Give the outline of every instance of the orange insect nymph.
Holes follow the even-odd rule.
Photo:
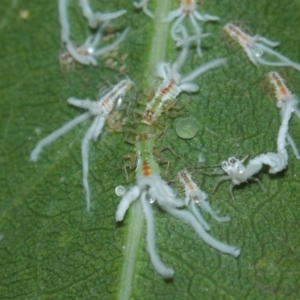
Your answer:
[[[209,34],[202,34],[202,29],[198,22],[199,21],[203,22],[212,21],[219,21],[221,18],[207,14],[202,14],[197,11],[197,5],[195,0],[181,0],[180,7],[168,13],[166,17],[163,20],[163,22],[170,22],[177,19],[172,26],[171,31],[171,36],[174,41],[180,44],[186,39],[184,32],[181,35],[182,29],[187,32],[188,31],[183,22],[186,17],[188,17],[194,32],[190,37],[188,34],[188,40],[196,40],[197,45],[196,49],[199,56],[202,57],[201,44],[201,38],[206,36]]]
[[[274,50],[273,48],[278,46],[280,42],[275,42],[268,39],[257,34],[253,36],[248,35],[242,31],[239,27],[231,23],[227,23],[223,29],[227,33],[242,46],[246,54],[250,60],[254,65],[262,64],[263,65],[282,67],[291,67],[299,71],[300,71],[300,64],[292,61],[290,59]],[[272,60],[268,60],[264,58],[264,54],[275,57]]]
[[[60,61],[62,65],[70,63],[74,60],[81,64],[88,65],[97,65],[96,57],[100,56],[111,51],[123,41],[129,29],[128,27],[112,44],[104,46],[100,49],[97,49],[97,45],[101,42],[104,31],[108,28],[109,20],[116,18],[124,14],[127,10],[121,10],[114,13],[110,13],[104,14],[99,12],[95,13],[91,9],[87,0],[79,0],[79,4],[83,12],[83,15],[89,20],[89,25],[93,28],[99,27],[96,33],[91,35],[87,37],[85,41],[80,47],[76,48],[71,40],[70,24],[69,24],[67,11],[68,1],[66,0],[59,0],[59,17],[61,28],[61,42],[65,47],[70,56],[69,58],[67,54],[63,54],[60,58]],[[100,27],[99,22],[104,22]]]
[[[269,79],[271,84],[274,85],[275,90],[275,94],[278,101],[278,107],[281,107],[283,103],[289,100],[292,96],[292,94],[289,90],[285,84],[285,81],[277,72],[273,71],[268,74]]]
[[[182,170],[177,173],[177,176],[181,184],[184,186],[186,198],[185,199],[186,204],[198,220],[203,226],[207,230],[211,230],[209,225],[202,216],[196,206],[196,204],[211,215],[213,218],[219,222],[225,222],[230,220],[230,217],[219,217],[215,211],[211,207],[208,201],[207,202],[208,195],[200,189],[197,185],[193,180],[191,174],[186,170]]]
[[[238,27],[235,25],[231,23],[229,23],[223,28],[225,32],[239,43],[243,48],[250,44],[250,40],[251,42],[251,37],[245,33]]]
[[[181,5],[182,9],[185,14],[189,14],[195,12],[196,10],[196,1],[194,0],[182,0],[181,3]]]
[[[81,142],[81,152],[83,171],[83,183],[86,195],[87,211],[90,211],[90,191],[88,181],[88,175],[89,169],[88,156],[89,144],[91,139],[97,140],[103,129],[107,116],[110,114],[114,107],[115,102],[127,92],[132,86],[133,82],[128,79],[124,79],[114,86],[102,97],[97,101],[91,101],[88,99],[79,99],[72,97],[68,98],[67,102],[71,105],[88,110],[88,111],[70,121],[41,140],[37,144],[30,154],[30,158],[32,161],[36,161],[40,153],[44,147],[50,144],[79,124],[92,117],[93,121]]]

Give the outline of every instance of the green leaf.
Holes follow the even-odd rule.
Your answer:
[[[156,273],[150,262],[145,243],[145,228],[139,201],[130,207],[124,222],[117,224],[114,215],[120,199],[113,193],[116,185],[126,185],[122,156],[133,151],[133,147],[123,141],[127,133],[113,134],[104,133],[99,141],[90,145],[90,170],[89,179],[92,197],[91,213],[86,213],[81,171],[80,142],[90,123],[85,122],[45,149],[36,163],[29,162],[29,153],[38,141],[71,119],[79,115],[81,111],[67,105],[66,100],[70,96],[95,99],[100,88],[116,83],[115,71],[105,67],[105,58],[99,58],[97,67],[83,67],[76,65],[68,69],[59,65],[60,41],[57,1],[34,1],[2,0],[0,4],[0,139],[0,299],[276,299],[299,299],[300,260],[299,223],[300,164],[288,146],[290,158],[288,169],[276,176],[270,176],[265,168],[258,176],[267,192],[263,193],[258,184],[250,182],[234,189],[235,204],[230,197],[227,183],[223,183],[210,198],[211,205],[223,215],[231,215],[232,221],[227,224],[219,224],[205,216],[212,226],[211,234],[222,241],[241,247],[242,253],[238,259],[220,253],[202,241],[189,226],[170,216],[154,205],[157,251],[166,265],[175,269],[174,280],[165,281]],[[268,94],[263,84],[264,75],[272,68],[253,66],[238,45],[230,46],[222,35],[222,27],[229,21],[240,20],[255,33],[280,42],[278,51],[295,61],[300,61],[298,30],[300,7],[298,1],[247,0],[227,1],[210,0],[199,6],[200,11],[221,17],[221,22],[203,24],[204,30],[213,34],[203,41],[203,59],[198,58],[193,49],[182,73],[187,74],[195,67],[216,58],[227,57],[228,61],[225,67],[207,73],[197,80],[201,88],[199,93],[193,95],[181,94],[178,104],[188,103],[182,110],[196,119],[199,132],[193,140],[182,140],[175,133],[176,120],[163,117],[169,128],[164,141],[179,154],[178,160],[168,153],[163,153],[171,162],[168,179],[172,178],[181,168],[195,166],[200,158],[213,166],[230,156],[244,157],[248,153],[252,159],[257,154],[276,151],[276,138],[280,122],[273,93]],[[155,64],[161,60],[173,62],[179,53],[169,35],[169,24],[162,24],[152,20],[134,8],[131,2],[123,0],[95,1],[90,2],[95,10],[112,11],[125,8],[129,12],[113,22],[118,30],[130,26],[131,30],[119,51],[119,57],[128,53],[126,64],[129,77],[136,83],[140,101],[146,101],[143,91],[155,87]],[[82,42],[89,33],[86,20],[82,16],[76,1],[70,1],[69,13],[74,41]],[[296,83],[300,80],[300,74],[295,70],[284,68],[279,70],[294,93],[300,95],[300,89]],[[152,1],[148,4],[151,10],[162,16],[178,5],[177,1]],[[204,191],[211,191],[218,178],[195,173]],[[293,117],[289,130],[300,147],[299,121]],[[28,19],[20,18],[20,10],[29,10]]]

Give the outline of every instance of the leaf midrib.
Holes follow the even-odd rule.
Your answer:
[[[119,295],[118,300],[127,300],[131,298],[132,285],[134,280],[136,260],[142,233],[143,229],[143,224],[144,218],[140,202],[137,202],[132,205],[130,217],[127,227],[128,226],[124,255],[124,260],[118,294]],[[167,45],[169,24],[160,22],[163,18],[171,9],[171,1],[158,1],[156,3],[155,17],[154,21],[154,28],[150,51],[149,54],[147,69],[144,74],[150,74],[147,77],[149,87],[153,84],[155,77],[153,77],[153,71],[158,63],[165,59],[166,49]]]

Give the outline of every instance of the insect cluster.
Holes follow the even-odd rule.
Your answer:
[[[116,192],[121,198],[115,217],[118,222],[123,220],[131,203],[139,199],[142,205],[147,227],[147,250],[154,268],[163,278],[171,278],[175,271],[163,263],[155,249],[155,235],[152,205],[158,204],[162,210],[190,225],[201,239],[219,251],[238,257],[240,253],[240,249],[217,240],[208,233],[210,226],[202,216],[199,209],[202,209],[210,214],[213,219],[220,223],[230,221],[230,217],[221,217],[213,209],[208,201],[208,196],[195,182],[187,168],[178,172],[177,177],[185,192],[185,198],[180,198],[170,185],[162,178],[160,164],[170,165],[160,153],[167,149],[173,152],[168,146],[156,148],[158,141],[167,131],[163,119],[176,104],[178,96],[182,93],[195,93],[200,89],[195,80],[207,72],[223,66],[226,61],[223,57],[216,59],[197,67],[189,75],[182,75],[181,71],[189,56],[189,52],[195,43],[197,55],[202,56],[201,39],[209,35],[203,32],[199,22],[220,21],[218,17],[198,12],[195,0],[181,0],[180,7],[166,15],[161,22],[173,22],[171,29],[171,37],[181,49],[179,56],[173,63],[162,62],[156,65],[157,76],[161,80],[152,97],[144,104],[144,108],[134,108],[133,113],[137,131],[131,132],[135,138],[130,141],[135,147],[135,152],[124,166],[125,171],[135,168],[136,173],[134,185],[126,191],[123,187],[117,187]],[[81,153],[83,173],[83,182],[86,198],[86,210],[90,211],[91,194],[88,182],[88,155],[90,139],[96,141],[101,134],[106,122],[109,127],[109,131],[113,132],[114,124],[119,132],[125,123],[118,114],[118,110],[126,94],[134,84],[127,76],[95,101],[77,99],[71,96],[66,102],[87,111],[70,121],[37,143],[30,156],[31,161],[36,161],[42,149],[81,123],[92,117],[92,123],[81,142]],[[233,198],[232,187],[251,180],[258,180],[252,176],[259,172],[265,164],[269,167],[269,173],[274,174],[283,171],[288,165],[287,143],[291,146],[296,157],[300,159],[299,152],[288,130],[290,118],[294,112],[299,119],[300,112],[297,108],[298,100],[288,89],[283,78],[277,72],[273,71],[268,74],[269,82],[273,85],[280,113],[281,123],[278,133],[276,151],[258,155],[244,165],[244,160],[231,157],[222,162],[219,174],[224,174],[218,181],[216,187],[221,181],[231,180],[230,191]],[[89,36],[81,46],[76,48],[72,42],[67,10],[69,0],[59,0],[59,16],[61,28],[61,41],[67,52],[60,57],[61,64],[68,64],[73,61],[86,65],[97,65],[97,58],[114,50],[126,38],[128,27],[113,42],[102,47],[97,47],[103,40],[104,33],[112,20],[121,16],[127,11],[123,10],[111,13],[94,13],[89,5],[88,0],[78,0],[84,16],[88,21],[89,27],[95,30],[95,34]],[[224,28],[225,32],[242,46],[251,62],[256,65],[262,64],[271,66],[290,67],[300,71],[300,66],[272,49],[279,44],[257,35],[251,37],[234,24],[228,23]],[[148,17],[155,18],[154,14],[147,8],[148,0],[142,0],[138,3],[134,2],[135,8],[141,8]],[[274,57],[275,61],[269,61],[262,57],[265,53]],[[192,33],[188,32],[192,27]]]

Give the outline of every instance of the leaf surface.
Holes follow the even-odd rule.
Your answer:
[[[155,206],[156,248],[163,261],[175,270],[174,280],[166,282],[154,271],[146,251],[144,226],[138,202],[130,208],[123,223],[116,224],[114,216],[119,200],[113,191],[117,185],[126,185],[122,156],[133,151],[133,147],[123,141],[127,133],[113,134],[104,133],[99,141],[90,145],[90,170],[89,179],[92,197],[91,213],[86,213],[81,174],[80,142],[91,122],[87,121],[44,149],[36,163],[29,162],[29,153],[38,141],[71,119],[79,115],[81,111],[67,105],[66,98],[72,97],[96,99],[99,89],[116,83],[115,72],[105,66],[105,58],[99,58],[97,67],[61,67],[58,60],[60,52],[60,31],[56,1],[13,1],[3,0],[0,4],[0,185],[0,299],[235,299],[299,299],[299,246],[299,221],[300,163],[289,148],[289,167],[277,176],[270,176],[265,168],[258,176],[267,192],[263,193],[258,184],[250,182],[234,189],[235,203],[230,198],[227,183],[221,184],[210,200],[213,207],[220,210],[220,214],[232,216],[232,221],[227,224],[218,224],[204,215],[212,226],[211,234],[222,241],[241,247],[242,253],[238,260],[220,253],[201,241],[189,226],[170,216]],[[182,71],[185,75],[199,65],[216,58],[226,57],[228,61],[225,67],[207,73],[195,81],[200,84],[200,92],[193,95],[181,94],[177,103],[187,105],[181,110],[196,118],[199,131],[194,139],[182,140],[175,133],[176,120],[164,117],[169,129],[165,137],[165,143],[171,146],[180,157],[175,159],[170,153],[163,153],[171,162],[168,179],[172,179],[181,168],[195,166],[200,159],[213,166],[231,156],[243,157],[249,154],[251,158],[259,154],[276,150],[276,138],[279,126],[279,114],[273,93],[268,93],[263,83],[265,76],[272,68],[253,66],[238,45],[230,46],[222,35],[222,27],[229,21],[240,20],[255,33],[280,42],[278,51],[295,61],[300,61],[299,22],[300,3],[295,0],[286,2],[268,0],[254,1],[211,0],[206,2],[198,10],[221,17],[221,22],[203,24],[204,30],[213,34],[203,41],[203,59],[191,54]],[[119,52],[119,57],[127,53],[126,67],[130,78],[136,83],[140,98],[145,101],[144,91],[155,85],[155,63],[160,59],[173,62],[179,53],[168,35],[164,36],[167,25],[157,24],[133,7],[131,0],[91,1],[94,10],[111,11],[125,8],[129,12],[112,23],[118,28],[132,27]],[[80,44],[90,32],[75,0],[70,2],[69,13],[74,39]],[[297,71],[285,68],[279,70],[294,93],[300,95],[299,81],[300,75]],[[177,1],[156,1],[148,3],[151,10],[161,15],[166,9],[176,9]],[[195,175],[204,191],[211,191],[218,178],[200,175]],[[300,145],[299,121],[293,116],[290,131],[296,143]],[[28,20],[21,19],[19,14],[21,10],[29,10]],[[133,263],[126,264],[129,252]],[[124,274],[132,274],[124,281]]]

